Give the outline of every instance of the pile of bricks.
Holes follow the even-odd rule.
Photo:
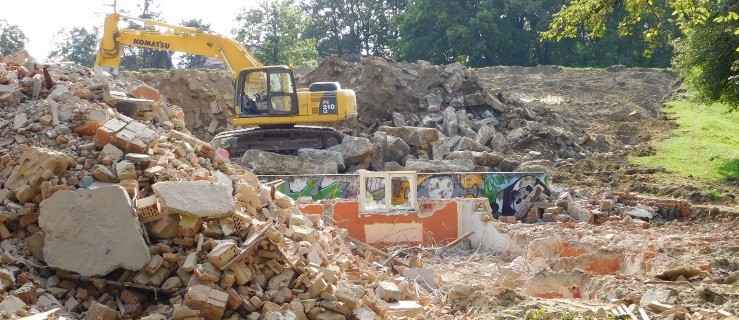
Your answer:
[[[134,318],[159,319],[219,319],[223,318],[272,319],[380,319],[393,313],[393,304],[400,304],[407,315],[409,302],[419,294],[395,273],[405,270],[399,258],[388,259],[374,248],[348,240],[344,231],[325,225],[319,218],[302,215],[290,198],[259,182],[255,175],[217,155],[210,145],[182,131],[181,109],[153,103],[152,89],[100,70],[67,63],[41,66],[28,57],[11,65],[0,60],[0,85],[13,86],[13,98],[0,105],[0,311],[23,317],[50,310],[74,318],[97,319]],[[57,260],[72,259],[83,266],[92,253],[82,249],[81,243],[91,241],[66,234],[64,240],[46,238],[60,227],[42,223],[45,215],[76,214],[75,203],[64,203],[70,192],[83,194],[79,203],[92,203],[101,208],[135,212],[140,231],[125,237],[141,237],[146,252],[140,268],[124,263],[109,274],[89,274],[71,264],[44,260],[49,241],[66,241],[70,255]],[[120,114],[116,105],[127,99],[120,94],[134,91],[142,94],[133,101],[154,111],[136,113],[131,117]],[[122,208],[95,193],[113,187],[123,190],[130,203]],[[54,83],[28,95],[22,84],[36,79]],[[79,224],[84,233],[106,235],[116,230],[93,227],[104,223]],[[188,190],[193,182],[203,192],[165,192],[166,183]],[[46,73],[31,72],[18,66],[28,66]],[[412,313],[422,312],[424,308],[416,303]]]

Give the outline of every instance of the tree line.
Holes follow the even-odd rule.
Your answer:
[[[435,64],[460,63],[468,67],[482,67],[496,65],[558,65],[572,67],[605,67],[618,64],[634,67],[677,68],[707,101],[720,101],[736,107],[739,97],[739,1],[729,0],[389,0],[261,0],[255,8],[243,8],[236,13],[231,37],[244,44],[264,65],[293,63],[297,66],[310,66],[321,57],[332,55],[382,56],[402,61],[426,60]],[[78,27],[63,31],[49,58],[65,58],[90,66],[94,60],[100,30]],[[121,66],[131,69],[172,67],[172,53],[148,49],[127,47]],[[158,20],[159,14],[153,0],[143,0],[138,17]],[[206,59],[202,57],[186,55],[177,66],[187,68],[201,67]],[[6,43],[7,24],[0,21],[0,43],[3,53],[18,43]],[[201,20],[189,19],[178,24],[207,30],[211,27]],[[132,23],[129,28],[143,28]]]

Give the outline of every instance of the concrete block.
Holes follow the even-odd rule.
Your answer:
[[[75,272],[85,276],[105,275],[119,267],[129,270],[139,270],[149,262],[150,252],[144,240],[140,226],[125,190],[119,186],[106,186],[97,189],[74,192],[66,190],[58,191],[40,204],[39,224],[45,234],[43,254],[46,262],[52,267]]]
[[[400,289],[395,283],[387,281],[380,281],[375,291],[378,296],[381,299],[387,302],[396,301],[400,300]]]
[[[168,212],[197,217],[219,218],[227,215],[235,210],[235,206],[232,194],[233,190],[223,185],[213,183],[206,181],[167,181],[154,184],[152,188],[158,197],[162,208]]]
[[[363,298],[366,294],[366,290],[362,286],[354,284],[345,280],[343,280],[338,282],[337,286],[334,293],[337,299],[346,305],[349,309],[353,310],[357,308],[360,304]]]

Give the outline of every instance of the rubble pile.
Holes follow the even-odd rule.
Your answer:
[[[126,78],[139,80],[157,89],[167,103],[176,105],[183,109],[186,128],[196,137],[205,141],[210,141],[214,135],[222,131],[235,129],[232,123],[235,114],[234,105],[234,95],[231,75],[228,71],[217,70],[173,69],[171,70],[157,70],[141,72],[124,72],[123,74]]]
[[[553,171],[556,167],[600,154],[616,153],[624,147],[634,146],[649,138],[640,133],[640,121],[657,118],[663,98],[672,95],[680,81],[674,72],[644,69],[610,68],[604,71],[568,70],[553,66],[524,67],[500,67],[470,70],[459,64],[436,66],[424,61],[407,63],[378,58],[364,58],[356,62],[347,62],[335,57],[327,57],[311,72],[300,79],[300,88],[319,81],[338,81],[344,87],[356,90],[358,106],[358,120],[336,125],[351,132],[341,145],[329,149],[343,154],[341,158],[330,156],[331,161],[320,166],[300,165],[325,156],[312,150],[303,150],[297,155],[274,156],[256,152],[243,162],[259,174],[268,174],[277,166],[283,174],[342,173],[365,169],[377,171],[416,170],[420,172],[467,171]],[[186,128],[198,138],[208,141],[216,133],[233,128],[233,89],[229,75],[226,71],[171,70],[155,72],[125,73],[130,77],[141,80],[159,90],[166,101],[181,106]],[[337,162],[335,172],[331,162]]]
[[[185,132],[181,108],[163,103],[156,90],[138,81],[130,81],[121,75],[68,63],[43,66],[27,56],[18,58],[6,57],[0,64],[3,103],[0,112],[0,315],[25,316],[46,312],[87,319],[143,318],[148,319],[210,319],[233,318],[262,319],[379,319],[392,315],[424,312],[422,306],[412,301],[423,293],[411,289],[405,278],[395,276],[410,264],[346,236],[345,232],[324,223],[320,216],[301,215],[292,199],[278,192],[273,185],[260,183],[255,175],[215,153],[209,144]]]
[[[620,150],[624,145],[634,145],[643,141],[633,123],[658,116],[662,100],[673,93],[679,83],[679,77],[674,72],[639,69],[596,71],[565,71],[558,67],[542,66],[533,68],[511,67],[490,68],[471,71],[458,64],[434,66],[422,60],[415,63],[401,63],[378,58],[365,58],[355,65],[330,56],[304,79],[304,83],[320,81],[339,81],[343,86],[356,89],[359,108],[359,135],[373,142],[374,158],[356,168],[378,170],[398,170],[403,169],[436,172],[445,170],[468,171],[550,171],[560,164]],[[612,92],[611,96],[599,98],[595,92]],[[416,140],[420,131],[424,131],[425,142]],[[616,128],[607,121],[621,121]],[[609,88],[598,91],[594,88]]]
[[[502,253],[477,253],[475,247],[461,247],[440,257],[426,257],[426,266],[442,276],[440,290],[447,293],[447,304],[442,306],[433,305],[427,314],[437,319],[478,318],[528,318],[526,312],[542,312],[544,318],[566,318],[573,314],[583,318],[692,319],[735,319],[739,308],[736,290],[738,285],[739,265],[735,253],[739,223],[736,216],[722,216],[718,221],[696,224],[673,221],[662,224],[651,224],[628,215],[605,224],[597,225],[581,222],[558,222],[554,225],[497,223],[496,229],[507,235],[506,251]]]

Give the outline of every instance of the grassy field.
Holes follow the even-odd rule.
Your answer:
[[[691,176],[695,178],[717,181],[728,179],[733,180],[739,179],[739,112],[727,113],[727,108],[722,105],[705,105],[682,101],[668,102],[668,107],[664,108],[663,112],[669,113],[677,118],[678,127],[671,138],[654,144],[657,149],[657,153],[651,156],[630,158],[631,162],[636,164],[664,168],[669,172],[685,177]]]

